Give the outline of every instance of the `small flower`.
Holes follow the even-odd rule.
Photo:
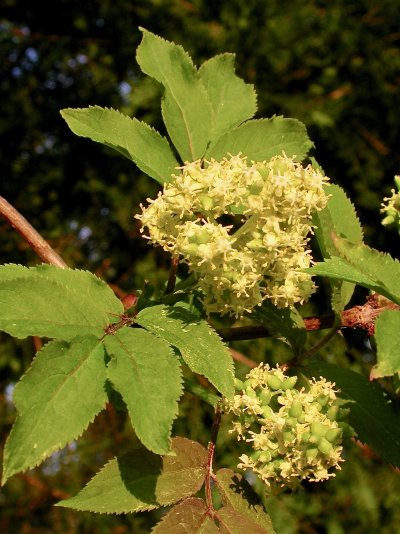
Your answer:
[[[391,196],[387,197],[383,199],[381,211],[385,216],[381,223],[384,225],[396,225],[400,233],[400,175],[396,175],[394,179],[398,191],[396,193],[395,189],[391,189]]]
[[[285,487],[293,489],[299,486],[302,480],[321,481],[334,476],[334,469],[339,469],[342,461],[342,437],[354,435],[354,431],[343,420],[348,412],[339,407],[334,384],[323,378],[310,380],[307,388],[296,388],[297,377],[288,377],[280,367],[272,368],[267,364],[262,364],[249,372],[244,382],[236,385],[238,392],[231,401],[226,402],[226,410],[236,415],[231,432],[236,433],[239,439],[248,443],[252,448],[251,455],[241,455],[238,467],[242,469],[250,469],[263,480],[270,490]],[[242,419],[246,412],[246,422]]]
[[[285,156],[275,156],[269,161],[248,163],[240,154],[220,161],[192,162],[182,166],[174,181],[165,185],[162,193],[154,200],[150,200],[147,208],[141,206],[142,214],[136,216],[142,222],[142,231],[150,242],[178,256],[197,277],[200,288],[204,293],[203,303],[208,314],[215,311],[239,316],[270,298],[279,308],[306,301],[316,289],[310,276],[299,271],[311,265],[311,254],[308,248],[308,234],[312,231],[311,212],[324,208],[328,199],[322,187],[328,179],[310,166],[306,167]]]

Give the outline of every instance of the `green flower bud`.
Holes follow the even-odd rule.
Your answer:
[[[319,422],[313,422],[311,425],[311,433],[316,437],[324,437],[328,429],[328,427],[327,426],[322,424]]]
[[[306,457],[308,463],[312,463],[317,457],[319,453],[318,449],[316,448],[309,448],[311,449],[307,449],[305,453]]]
[[[277,377],[273,375],[270,375],[266,377],[266,382],[269,387],[273,390],[277,390],[281,389],[282,383],[282,381]]]
[[[199,198],[200,203],[204,210],[207,211],[211,210],[213,207],[214,202],[212,198],[208,195],[200,195]]]
[[[251,398],[256,398],[257,396],[256,392],[255,391],[252,387],[246,387],[245,392],[246,395]]]
[[[269,406],[262,406],[262,415],[267,419],[271,418],[271,417],[273,414],[274,413],[271,407]]]
[[[292,428],[296,427],[298,423],[297,418],[293,417],[287,417],[285,421],[285,428]]]
[[[342,438],[342,429],[340,428],[331,428],[326,432],[325,436],[325,440],[326,438],[330,443],[334,443],[338,441]]]
[[[239,379],[235,378],[234,381],[234,386],[237,391],[245,389],[244,388],[244,383]]]
[[[270,402],[272,398],[272,393],[269,391],[265,389],[263,389],[260,395],[260,399],[262,404],[265,405],[269,405]]]
[[[259,457],[260,462],[262,462],[266,463],[270,462],[272,457],[270,452],[266,451],[262,451]]]
[[[338,418],[339,411],[339,407],[335,405],[329,408],[326,413],[327,418],[331,420],[332,421],[336,421]]]
[[[310,432],[304,432],[301,436],[301,442],[304,443],[308,443],[310,440],[312,436]]]
[[[333,451],[333,447],[332,445],[327,439],[323,438],[322,438],[318,445],[318,448],[321,453],[325,455],[331,455]]]
[[[189,243],[184,247],[183,247],[182,251],[185,256],[197,256],[198,252],[198,245],[195,243]]]
[[[283,436],[285,444],[290,443],[294,440],[296,436],[295,435],[292,431],[286,431],[288,432],[283,432]]]
[[[300,401],[296,400],[294,400],[289,410],[289,415],[292,417],[297,419],[302,415],[303,411],[303,407]]]
[[[297,377],[295,376],[291,376],[293,377],[286,378],[283,382],[281,387],[284,391],[293,389],[297,381]]]

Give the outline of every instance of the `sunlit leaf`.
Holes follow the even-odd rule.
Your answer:
[[[136,317],[136,322],[177,348],[180,352],[182,357],[193,372],[204,375],[224,396],[230,397],[234,394],[233,375],[233,362],[227,347],[212,328],[206,322],[179,305],[172,307],[159,305],[143,309]]]
[[[70,128],[76,135],[88,138],[113,148],[132,161],[143,171],[161,184],[171,181],[171,176],[179,165],[174,156],[167,140],[152,128],[146,124],[122,114],[117,110],[93,106],[82,109],[65,109],[60,112]]]
[[[386,310],[379,315],[375,324],[375,336],[377,347],[377,365],[374,366],[369,377],[372,379],[393,375],[400,372],[400,346],[399,342],[400,322],[400,311],[390,310]]]
[[[176,456],[160,457],[143,448],[132,451],[119,458],[115,458],[105,465],[86,486],[75,497],[59,502],[58,506],[80,510],[111,514],[115,513],[119,514],[153,509],[174,503],[192,495],[198,491],[203,483],[206,471],[207,452],[199,443],[180,437],[172,439],[172,449]]]
[[[125,327],[120,329],[113,336],[106,336],[105,343],[107,351],[112,357],[107,370],[107,376],[126,403],[132,424],[138,437],[147,448],[158,454],[166,454],[170,448],[170,436],[172,424],[178,413],[178,400],[182,393],[182,382],[179,362],[173,354],[169,344],[163,340],[142,329],[134,329]]]
[[[3,483],[14,474],[36,466],[55,451],[63,448],[66,444],[80,436],[94,418],[106,406],[107,396],[105,388],[106,372],[103,345],[94,337],[75,338],[71,343],[56,341],[49,342],[36,356],[31,366],[15,388],[14,395],[15,404],[19,413],[6,443],[4,455]]]

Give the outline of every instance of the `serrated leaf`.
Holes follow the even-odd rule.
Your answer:
[[[206,472],[207,452],[199,443],[183,438],[177,437],[172,439],[172,449],[176,456],[160,457],[143,448],[132,451],[119,458],[115,458],[105,465],[86,486],[76,496],[58,503],[58,506],[80,510],[111,514],[117,514],[149,510],[174,503],[196,493],[203,484]]]
[[[261,307],[254,308],[250,316],[268,329],[272,336],[280,339],[291,346],[295,354],[299,354],[302,350],[305,344],[307,338],[307,334],[304,323],[302,318],[296,309],[284,308],[282,309],[278,308],[268,301],[264,301]]]
[[[260,532],[264,534],[274,534],[274,530],[269,516],[260,502],[256,494],[244,478],[239,474],[229,469],[220,469],[216,474],[216,481],[219,492],[226,507],[229,507],[235,510],[243,517],[245,517],[253,523],[257,528],[261,528]],[[252,530],[248,532],[259,532],[256,530]]]
[[[42,265],[28,269],[18,265],[0,266],[0,329],[18,338],[22,338],[32,335],[61,339],[68,341],[79,335],[93,335],[101,338],[107,325],[115,321],[115,317],[123,312],[123,306],[106,283],[89,272],[70,269],[63,269],[48,265]]]
[[[353,205],[342,188],[335,184],[325,185],[325,191],[330,197],[325,208],[319,212],[313,213],[313,222],[316,226],[315,231],[316,238],[324,258],[329,258],[338,254],[332,238],[332,234],[340,235],[350,240],[355,243],[361,243],[363,239],[363,231]],[[349,301],[354,291],[354,284],[344,281],[332,281],[332,308],[336,313],[340,313]]]
[[[233,508],[228,506],[225,506],[218,510],[218,516],[220,520],[220,532],[223,534],[241,534],[250,532],[253,534],[265,534],[268,532],[253,521]]]
[[[204,500],[194,497],[190,497],[172,508],[152,530],[152,534],[216,534],[220,531],[209,515],[209,511]]]
[[[319,362],[302,368],[301,371],[309,377],[324,377],[333,382],[341,390],[340,397],[350,400],[347,406],[350,410],[350,423],[356,431],[359,440],[369,445],[388,462],[396,466],[400,466],[400,437],[399,414],[395,411],[382,390],[376,383],[371,382],[365,377],[351,370],[323,362]]]
[[[171,177],[179,165],[174,156],[168,141],[152,128],[146,124],[122,114],[117,110],[95,106],[81,109],[63,109],[60,113],[72,131],[76,135],[88,138],[113,148],[132,161],[143,171],[161,184],[171,181]]]
[[[335,184],[329,184],[324,187],[325,192],[329,197],[326,207],[313,215],[313,222],[317,225],[315,232],[318,242],[320,248],[324,258],[328,258],[337,255],[337,250],[332,238],[332,233],[346,238],[355,243],[361,243],[363,239],[363,231],[355,210],[354,206],[347,196],[344,190],[339,186]]]
[[[148,31],[142,29],[143,39],[137,50],[136,58],[142,71],[156,80],[164,86],[165,92],[162,105],[163,118],[169,135],[183,161],[193,161],[202,157],[208,144],[212,127],[212,112],[207,93],[189,56],[181,46],[163,39]]]
[[[129,415],[137,436],[146,447],[157,454],[164,454],[169,453],[171,441],[170,435],[172,424],[178,413],[178,400],[182,393],[182,384],[180,366],[168,343],[142,329],[123,327],[117,331],[115,335],[105,337],[106,350],[112,357],[107,369],[107,375],[114,387],[121,395],[128,408]]]
[[[177,348],[180,352],[184,360],[193,372],[204,375],[225,397],[230,398],[234,395],[233,374],[233,362],[227,347],[212,328],[204,321],[181,306],[170,307],[163,304],[143,309],[136,317],[137,323]]]
[[[94,337],[75,338],[71,343],[56,341],[50,342],[39,351],[31,366],[15,388],[14,400],[19,413],[6,443],[4,454],[3,483],[14,474],[24,471],[37,465],[54,452],[80,436],[94,418],[106,406],[107,396],[105,389],[106,371],[103,345]]]
[[[374,379],[393,375],[400,372],[400,347],[398,337],[400,330],[400,311],[390,310],[386,310],[381,313],[376,320],[375,325],[375,336],[377,348],[377,363],[371,371],[370,378]]]
[[[335,236],[334,241],[337,252],[340,256],[333,256],[323,262],[315,264],[313,267],[306,270],[311,274],[325,276],[336,279],[349,281],[366,287],[381,294],[396,303],[400,305],[400,263],[389,255],[378,251],[363,244],[353,244],[346,240]]]
[[[288,157],[295,156],[300,161],[305,157],[307,153],[313,145],[309,139],[304,125],[299,121],[295,119],[289,119],[281,117],[276,117],[269,119],[250,120],[222,135],[216,143],[207,150],[206,157],[220,160],[229,154],[236,155],[240,153],[245,156],[250,160],[259,161],[268,160],[277,155],[282,155],[283,151]]]
[[[235,74],[234,64],[235,54],[224,53],[214,57],[202,64],[199,70],[200,77],[207,91],[209,100],[212,108],[213,122],[213,129],[210,138],[211,142],[218,140],[222,134],[235,127],[246,120],[252,118],[257,110],[257,95],[252,85],[247,84]]]

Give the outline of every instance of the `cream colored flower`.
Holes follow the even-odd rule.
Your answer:
[[[141,206],[142,214],[136,216],[142,222],[142,230],[149,241],[180,257],[197,276],[198,283],[204,294],[203,301],[206,311],[239,316],[270,298],[279,308],[305,302],[316,289],[310,276],[299,271],[311,265],[311,254],[308,248],[308,235],[312,232],[311,213],[325,207],[327,199],[323,186],[328,179],[310,166],[306,167],[285,156],[275,156],[269,161],[248,163],[240,154],[222,160],[205,162],[199,161],[189,163],[180,168],[181,172],[174,181],[165,185],[163,192],[154,200],[150,200],[147,208]]]

